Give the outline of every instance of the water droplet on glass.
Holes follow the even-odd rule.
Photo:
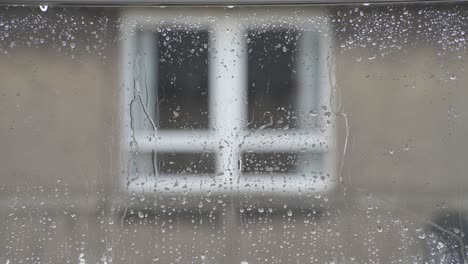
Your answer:
[[[451,74],[450,77],[451,80],[456,80],[456,78],[457,78],[455,74]]]
[[[79,256],[79,264],[85,264],[86,262],[84,258],[84,253],[80,253]]]
[[[313,117],[316,117],[320,114],[316,111],[313,110],[309,112],[309,115]]]
[[[46,12],[48,10],[48,6],[46,5],[40,5],[39,7],[42,12]]]
[[[439,250],[443,248],[444,247],[444,243],[443,243],[439,241],[437,244],[437,249],[439,249]]]

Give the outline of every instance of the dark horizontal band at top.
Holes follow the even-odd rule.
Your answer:
[[[276,5],[307,4],[334,5],[345,4],[345,5],[354,4],[369,4],[402,3],[443,3],[464,2],[468,0],[43,0],[0,0],[0,4],[25,5],[97,5],[101,6],[106,5],[129,6],[136,6],[141,5],[148,6],[152,5],[159,6],[186,5],[216,5],[220,6],[225,5],[265,5],[269,4]]]

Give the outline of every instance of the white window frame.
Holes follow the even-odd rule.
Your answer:
[[[121,37],[124,43],[121,47],[122,105],[122,150],[121,165],[123,174],[121,186],[125,191],[163,195],[184,192],[199,194],[208,192],[216,194],[252,194],[297,195],[299,190],[303,195],[322,193],[332,190],[337,181],[334,115],[328,115],[328,119],[315,117],[323,117],[327,111],[331,113],[331,93],[333,77],[333,59],[330,49],[332,39],[325,9],[313,8],[287,9],[250,8],[193,8],[189,9],[171,8],[131,9],[122,14]],[[135,63],[145,64],[144,69],[155,69],[157,63],[148,58],[156,58],[155,53],[156,40],[151,38],[141,46],[152,47],[142,51],[137,48],[135,33],[139,30],[154,31],[155,26],[175,27],[180,26],[207,29],[209,33],[208,73],[209,83],[209,120],[210,128],[206,130],[178,130],[160,129],[155,126],[145,131],[135,131],[131,130],[130,106],[134,98],[142,98],[144,88],[142,82],[135,82],[135,69]],[[297,54],[298,60],[296,67],[299,84],[300,95],[297,99],[297,104],[301,112],[317,111],[311,117],[298,120],[298,128],[284,131],[266,129],[259,131],[247,130],[247,48],[246,29],[266,26],[287,28],[302,27],[316,28],[303,33],[301,50],[308,50],[307,54]],[[128,165],[129,153],[136,150],[129,145],[132,141],[137,144],[139,153],[170,152],[200,152],[208,150],[216,154],[215,176],[199,175],[175,175],[161,174],[152,176],[148,175],[130,175]],[[287,152],[320,154],[324,157],[315,163],[300,169],[299,173],[292,175],[259,174],[245,175],[240,172],[241,153],[250,151],[255,153],[276,152]],[[330,175],[324,180],[314,179],[308,174],[311,170],[322,171]],[[156,76],[152,76],[148,70],[145,86],[156,87]],[[129,177],[137,179],[129,182]],[[310,46],[310,50],[303,47]],[[146,109],[143,114],[148,114]]]

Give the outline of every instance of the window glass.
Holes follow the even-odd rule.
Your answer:
[[[159,62],[158,68],[154,69],[153,76],[158,76],[159,81],[157,86],[151,89],[158,89],[157,99],[157,113],[159,116],[159,128],[204,128],[208,127],[208,49],[208,33],[205,31],[193,30],[173,30],[169,28],[159,33],[158,42],[153,44],[154,49],[159,50],[159,56],[153,59]]]
[[[466,156],[468,127],[466,77],[468,6],[463,3],[445,3],[252,6],[198,6],[184,7],[0,5],[0,237],[0,263],[296,263],[391,263],[468,264],[468,185]]]
[[[265,29],[261,29],[250,31],[247,37],[248,49],[248,63],[247,67],[248,71],[249,115],[251,119],[249,123],[250,128],[257,128],[264,126],[270,128],[282,128],[286,129],[293,125],[293,110],[295,90],[293,85],[296,54],[297,42],[297,35],[291,30]]]

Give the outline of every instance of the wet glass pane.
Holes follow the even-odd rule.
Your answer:
[[[215,165],[214,155],[209,153],[168,153],[158,153],[157,157],[158,169],[159,173],[168,173],[175,174],[174,176],[186,174],[197,174],[202,173],[209,174],[213,174]]]
[[[266,128],[280,128],[287,129],[293,125],[294,103],[296,91],[293,83],[295,70],[297,35],[293,30],[289,29],[282,30],[262,29],[249,32],[247,37],[248,49],[248,82],[249,100],[248,105],[249,111],[249,128],[253,129]]]
[[[159,67],[153,71],[154,76],[158,76],[158,93],[156,106],[159,117],[159,128],[208,128],[208,77],[208,32],[190,29],[184,30],[171,29],[169,28],[159,33],[157,47],[160,56],[153,59],[159,62]]]
[[[468,186],[466,154],[468,129],[466,80],[468,4],[445,3],[252,6],[197,6],[185,7],[0,5],[0,237],[0,263],[225,263],[229,264],[274,263],[388,263],[467,264],[468,254]]]

